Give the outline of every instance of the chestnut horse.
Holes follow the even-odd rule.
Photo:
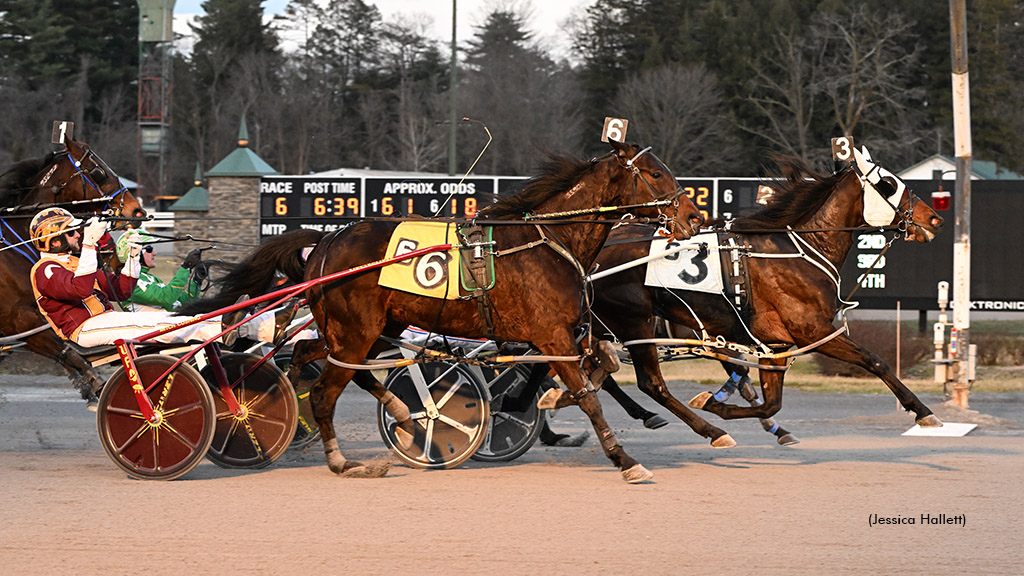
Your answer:
[[[351,379],[376,396],[396,419],[400,430],[411,439],[416,427],[405,405],[375,380],[369,371],[350,368],[392,346],[377,337],[398,337],[407,326],[414,325],[446,335],[530,343],[545,355],[577,359],[581,353],[572,333],[585,312],[584,271],[591,266],[614,223],[626,212],[670,224],[675,239],[688,239],[704,221],[698,209],[681,192],[670,170],[647,148],[610,141],[614,151],[588,162],[551,156],[538,175],[527,182],[522,192],[480,210],[478,225],[493,224],[493,242],[486,250],[493,254],[495,285],[487,293],[487,307],[472,300],[443,300],[378,286],[380,271],[374,270],[306,290],[306,297],[328,348],[328,364],[311,390],[310,401],[321,435],[330,470],[348,476],[370,475],[365,465],[345,459],[339,449],[333,422],[337,399]],[[397,222],[362,221],[321,237],[305,263],[305,279],[310,280],[383,259]],[[629,483],[649,481],[653,474],[624,452],[603,417],[598,399],[584,383],[578,359],[550,363],[591,420],[605,453]],[[271,240],[240,264],[252,280],[264,275],[252,267],[287,270],[301,248],[309,243],[310,231],[296,231]],[[544,219],[560,213],[560,221]],[[665,212],[649,203],[666,206]]]
[[[942,225],[942,218],[916,196],[898,178],[868,161],[831,176],[817,175],[796,158],[776,158],[784,178],[772,184],[776,191],[768,206],[752,215],[735,219],[727,228],[741,248],[749,275],[748,318],[723,295],[645,286],[645,266],[634,267],[595,281],[594,324],[624,342],[654,338],[652,315],[737,343],[776,351],[817,345],[812,351],[865,368],[883,381],[922,427],[941,426],[941,422],[896,376],[885,361],[844,334],[824,341],[836,332],[833,321],[843,304],[835,281],[852,245],[854,232],[879,229],[866,223],[863,206],[868,195],[880,195],[892,205],[893,219],[888,224],[906,239],[923,243],[932,240]],[[703,420],[669,393],[658,364],[658,351],[653,343],[640,343],[628,346],[640,389],[687,423],[697,433],[714,441],[726,433]],[[725,419],[754,417],[769,418],[781,408],[784,370],[760,370],[764,404],[744,407],[725,404],[706,391],[690,401],[690,406],[710,411]],[[601,271],[648,255],[652,230],[642,226],[626,226],[615,229],[595,262]],[[762,366],[780,366],[786,362],[780,358],[761,358]],[[777,257],[805,252],[805,258]],[[708,256],[682,252],[698,259]],[[617,385],[609,378],[604,387]]]
[[[30,268],[38,259],[38,253],[29,241],[28,227],[35,214],[47,206],[59,205],[76,214],[108,211],[117,216],[142,217],[146,214],[136,199],[126,190],[113,170],[84,143],[69,139],[60,149],[41,158],[19,162],[0,175],[0,225],[2,232],[0,243],[0,294],[0,332],[5,346],[21,341],[28,350],[59,362],[85,398],[92,398],[103,382],[80,355],[67,346],[48,325],[38,311],[29,279]]]

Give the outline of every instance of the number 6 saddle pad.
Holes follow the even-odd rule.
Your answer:
[[[459,253],[460,243],[456,232],[458,226],[453,222],[401,222],[392,235],[384,259],[394,258],[418,249],[451,243],[452,249],[429,253],[413,258],[393,263],[382,268],[378,284],[384,287],[429,297],[448,299],[459,299],[461,295],[459,277]]]

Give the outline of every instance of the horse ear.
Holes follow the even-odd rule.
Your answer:
[[[629,155],[628,153],[630,149],[629,145],[623,142],[620,142],[613,139],[609,139],[608,142],[616,152],[618,156],[625,157]]]
[[[869,173],[874,165],[871,161],[870,155],[865,147],[861,151],[854,147],[853,151],[855,159],[855,164],[859,174],[864,175]]]

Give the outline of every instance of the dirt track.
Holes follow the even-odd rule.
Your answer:
[[[740,446],[719,452],[677,423],[653,432],[627,420],[621,410],[605,402],[606,412],[625,448],[655,473],[655,484],[625,485],[592,438],[581,449],[537,447],[515,462],[497,465],[471,462],[456,470],[428,472],[395,465],[385,479],[342,480],[329,473],[318,450],[286,454],[276,465],[261,471],[224,470],[205,462],[179,481],[145,482],[127,479],[106,457],[96,438],[94,418],[60,378],[0,375],[0,472],[3,478],[0,564],[5,574],[343,574],[482,574],[505,570],[523,574],[842,574],[1020,574],[1023,542],[1024,394],[972,395],[973,413],[955,414],[935,397],[923,398],[946,420],[981,422],[981,427],[964,438],[901,438],[912,417],[894,411],[895,401],[889,395],[846,395],[788,392],[780,420],[804,441],[794,448],[781,448],[754,422],[716,422],[731,432]],[[344,395],[339,419],[343,450],[349,458],[387,458],[373,422],[371,397],[355,388]],[[587,427],[579,411],[562,410],[556,420],[559,431],[580,433]],[[965,516],[966,525],[921,525],[920,514]],[[870,514],[916,519],[917,525],[868,525]],[[700,390],[681,383],[672,389],[683,399]]]

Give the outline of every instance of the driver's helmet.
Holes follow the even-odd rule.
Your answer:
[[[137,229],[129,229],[120,236],[116,243],[116,252],[118,259],[122,262],[126,262],[130,252],[130,244],[144,245],[154,241],[153,237],[145,230]]]
[[[57,250],[68,251],[70,247],[66,241],[60,246],[54,246],[53,241],[58,238],[70,228],[81,225],[82,221],[76,218],[67,210],[57,207],[51,207],[41,211],[34,216],[29,227],[30,238],[37,249],[43,252],[53,252]]]

